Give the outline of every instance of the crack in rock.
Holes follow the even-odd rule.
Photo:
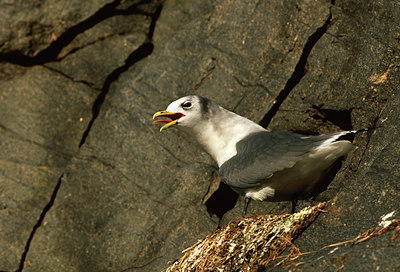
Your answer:
[[[19,52],[13,52],[6,54],[0,54],[0,61],[4,61],[25,66],[31,66],[45,63],[55,59],[62,49],[67,45],[79,34],[103,20],[111,16],[117,15],[132,14],[132,12],[137,12],[137,6],[151,1],[146,0],[142,1],[124,10],[116,10],[115,7],[119,5],[121,1],[118,0],[106,5],[93,15],[86,20],[69,29],[46,49],[42,51],[35,57],[31,57],[23,55]],[[106,79],[99,95],[93,105],[93,116],[82,138],[79,147],[84,143],[92,125],[99,113],[101,105],[104,101],[105,97],[109,90],[111,83],[118,79],[119,75],[124,72],[135,63],[151,54],[154,46],[151,42],[155,28],[155,24],[161,12],[162,4],[160,4],[155,13],[151,15],[152,19],[147,36],[148,40],[126,58],[124,65],[114,70]],[[27,240],[24,250],[21,256],[17,272],[21,272],[24,268],[26,257],[29,251],[31,243],[37,230],[42,224],[47,213],[53,206],[64,175],[63,173],[59,178],[51,196],[49,201],[43,209]],[[43,65],[46,68],[64,75],[74,81],[77,81],[59,71]],[[79,83],[87,84],[84,81]]]
[[[271,93],[269,89],[265,86],[259,83],[251,83],[240,79],[236,76],[233,76],[233,77],[237,83],[241,86],[245,88],[251,87],[253,88],[257,87],[261,88],[266,91],[267,94],[271,95]]]
[[[380,121],[380,116],[376,117],[370,130],[367,131],[367,137],[365,146],[360,157],[360,159],[357,165],[356,170],[359,169],[360,166],[362,161],[363,161],[364,156],[368,149],[370,145],[371,139],[374,133],[376,128],[379,128],[378,124],[377,126],[379,119]]]
[[[310,117],[316,120],[321,120],[324,122],[329,121],[343,130],[352,130],[353,128],[351,118],[351,116],[353,108],[343,110],[323,109],[322,107],[323,105],[318,106],[316,105],[312,105],[312,109],[306,112],[308,112],[310,116]]]
[[[125,15],[140,14],[150,16],[152,15],[140,9],[139,6],[151,2],[150,0],[144,0],[125,9],[116,9],[121,2],[121,0],[117,0],[105,5],[90,17],[83,21],[69,28],[46,48],[40,52],[35,56],[28,56],[23,54],[19,51],[13,51],[0,54],[0,62],[2,61],[28,67],[36,65],[40,65],[57,59],[57,57],[64,47],[65,47],[75,39],[75,37],[108,18],[118,15]]]
[[[215,214],[221,219],[226,212],[233,209],[239,197],[240,196],[229,187],[229,186],[222,182],[220,182],[217,190],[206,200],[204,204],[207,208],[207,210],[210,216]]]
[[[160,15],[163,6],[164,5],[160,4],[154,14],[152,14],[152,18],[151,22],[147,36],[148,41],[144,43],[127,57],[124,65],[119,67],[109,74],[106,79],[103,85],[101,92],[96,99],[93,105],[92,112],[92,118],[89,123],[87,128],[83,134],[79,146],[80,147],[84,144],[94,122],[97,118],[99,114],[100,110],[105,98],[109,91],[111,84],[119,78],[120,74],[127,71],[129,68],[137,62],[147,57],[152,53],[154,46],[152,42],[156,22]]]
[[[261,88],[269,95],[271,95],[271,93],[267,87],[259,83],[250,83],[246,81],[242,80],[240,80],[237,76],[233,75],[233,77],[235,80],[241,87],[246,88],[252,88],[253,91],[256,87]],[[242,96],[233,108],[232,110],[234,111],[238,108],[245,98],[249,96],[250,95],[252,91],[248,92],[247,92],[243,95]]]
[[[275,100],[275,102],[271,108],[259,123],[262,127],[266,128],[279,109],[281,105],[290,93],[300,81],[306,73],[306,66],[308,58],[315,45],[326,32],[331,23],[332,15],[331,9],[330,8],[328,17],[322,26],[317,29],[308,39],[303,49],[302,53],[293,73],[287,82],[283,90],[279,94]],[[208,198],[205,204],[210,215],[215,213],[220,219],[227,212],[233,208],[237,202],[238,196],[235,192],[223,183],[220,183],[220,187]],[[245,87],[247,84],[239,81],[237,77],[235,79],[237,83]],[[261,88],[265,86],[257,86]]]
[[[154,258],[150,260],[146,263],[141,265],[132,266],[122,270],[122,271],[119,272],[133,271],[133,269],[136,269],[143,268],[151,264],[157,260],[163,257],[163,255],[159,256],[157,256]]]
[[[92,83],[84,80],[77,80],[63,72],[52,67],[48,66],[44,64],[41,66],[51,71],[61,75],[62,76],[72,81],[72,82],[84,84],[85,85],[92,89],[96,90],[97,91],[101,91],[101,89],[94,87],[96,86]]]
[[[291,92],[305,75],[307,71],[306,70],[306,65],[310,54],[315,45],[320,39],[327,31],[331,23],[332,15],[331,9],[329,11],[329,15],[327,19],[324,24],[315,31],[308,39],[304,47],[301,55],[298,62],[295,67],[294,71],[291,76],[286,83],[285,87],[279,94],[274,101],[274,104],[259,123],[262,127],[266,128],[269,124],[274,116],[275,116],[281,105]]]
[[[106,79],[101,90],[101,92],[96,99],[93,104],[92,111],[92,117],[89,123],[87,128],[83,134],[79,146],[80,148],[84,144],[91,129],[94,122],[97,118],[100,112],[101,106],[103,105],[105,98],[109,91],[111,84],[119,78],[120,74],[126,71],[134,64],[140,60],[150,55],[153,50],[154,46],[151,42],[146,42],[133,52],[128,57],[125,61],[124,65],[119,67],[109,74]]]
[[[29,138],[25,137],[21,135],[17,132],[5,126],[1,123],[0,124],[0,129],[9,134],[16,139],[23,142],[34,145],[47,151],[48,152],[53,152],[65,158],[69,159],[73,157],[72,153],[65,152],[54,147],[46,145],[42,143],[33,140]],[[18,163],[22,163],[22,161],[18,161]]]
[[[198,90],[206,78],[207,79],[211,75],[213,71],[216,67],[215,61],[216,63],[216,58],[213,57],[209,59],[209,61],[204,69],[204,73],[203,74],[200,78],[194,85],[193,90]]]
[[[120,31],[120,32],[115,33],[101,37],[98,37],[97,39],[87,43],[80,46],[75,47],[69,51],[64,55],[61,54],[61,56],[59,55],[55,61],[59,62],[72,55],[79,51],[88,47],[104,41],[110,39],[111,39],[117,36],[124,35],[128,34],[128,33],[124,31]]]
[[[62,174],[59,178],[57,183],[55,187],[54,188],[53,192],[49,201],[46,205],[41,213],[37,222],[33,227],[25,246],[24,251],[21,257],[18,269],[15,271],[20,272],[23,270],[27,254],[29,251],[30,246],[34,236],[39,227],[41,226],[45,217],[47,213],[52,207],[54,204],[55,199],[59,190],[64,174]]]

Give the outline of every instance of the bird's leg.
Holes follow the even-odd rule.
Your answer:
[[[242,213],[242,217],[245,217],[246,215],[248,206],[250,202],[251,198],[245,197],[245,203],[244,208]]]
[[[296,195],[293,195],[291,202],[292,206],[291,213],[294,214],[295,212],[296,207],[297,203],[298,200]]]

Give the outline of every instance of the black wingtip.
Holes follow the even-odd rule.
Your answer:
[[[366,128],[355,130],[348,131],[347,133],[337,138],[335,141],[347,140],[352,142],[353,141],[356,134],[366,132],[373,131],[379,128],[384,127],[382,126],[373,126],[375,127]]]
[[[354,132],[354,134],[356,134],[364,132],[373,131],[379,128],[385,127],[383,125],[379,125],[377,126],[376,126],[368,128],[359,129]]]

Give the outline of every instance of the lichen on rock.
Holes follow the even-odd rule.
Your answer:
[[[184,255],[178,260],[173,263],[166,271],[168,272],[177,271],[257,271],[267,266],[281,254],[288,246],[292,245],[292,240],[296,238],[308,225],[314,221],[325,205],[324,202],[312,207],[307,207],[295,214],[250,216],[235,220],[220,228],[197,243],[189,248],[183,251]]]

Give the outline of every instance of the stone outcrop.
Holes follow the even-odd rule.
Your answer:
[[[400,217],[399,155],[400,51],[400,6],[394,1],[254,1],[234,0],[202,1],[198,0],[134,1],[43,1],[11,1],[0,2],[0,245],[0,271],[163,271],[173,261],[182,256],[182,251],[214,231],[218,224],[225,224],[239,218],[244,203],[233,194],[212,195],[218,184],[216,164],[196,143],[177,130],[171,129],[161,135],[151,121],[152,113],[163,109],[173,100],[186,94],[198,94],[215,100],[223,106],[261,124],[271,130],[310,134],[327,133],[351,128],[380,127],[374,131],[357,135],[354,142],[359,148],[344,161],[341,169],[325,190],[313,200],[300,201],[298,209],[316,202],[329,201],[324,211],[293,244],[301,251],[315,253],[297,257],[292,264],[294,271],[350,271],[381,270],[396,271],[400,266],[398,238],[388,242],[393,235],[392,230],[352,247],[345,245],[318,251],[325,246],[350,240],[369,229],[378,228],[381,222]],[[291,211],[288,203],[250,202],[248,214],[282,214]],[[223,202],[232,203],[233,209],[218,211],[222,218],[208,216]],[[284,266],[273,269],[286,271]]]

